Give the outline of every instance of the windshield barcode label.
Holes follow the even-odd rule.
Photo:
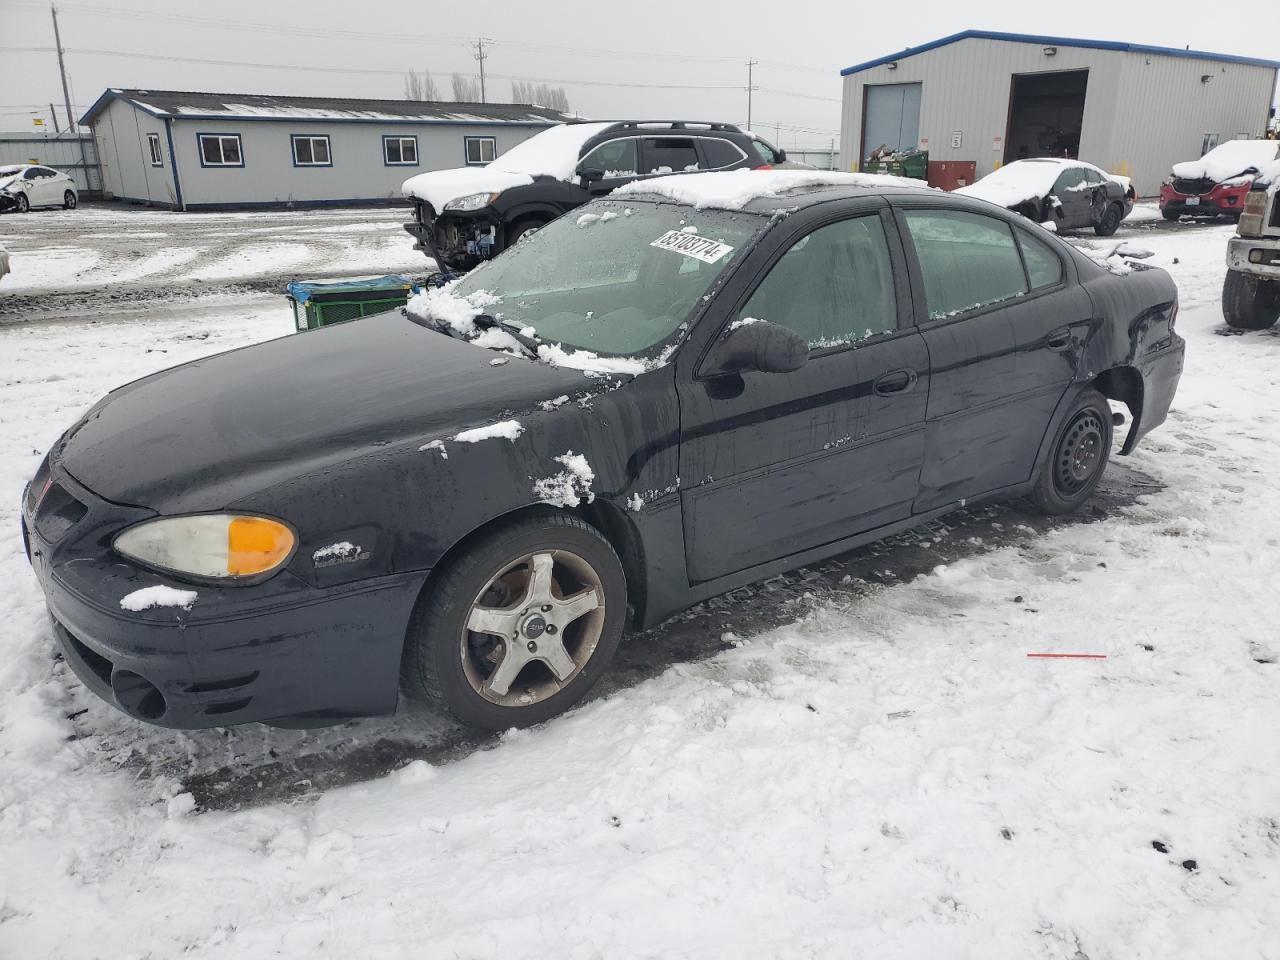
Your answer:
[[[670,250],[707,263],[714,263],[732,251],[733,247],[698,235],[673,229],[651,243],[649,246]]]

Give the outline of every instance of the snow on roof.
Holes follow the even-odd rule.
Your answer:
[[[1232,140],[1218,145],[1198,160],[1175,163],[1171,171],[1175,177],[1189,179],[1207,178],[1218,182],[1238,176],[1251,168],[1261,168],[1276,160],[1280,153],[1280,142],[1272,140]]]
[[[121,99],[152,115],[190,119],[266,119],[462,123],[511,123],[544,125],[563,122],[573,117],[555,110],[520,104],[466,103],[218,93],[111,88],[86,113],[80,122],[88,124],[112,99]]]
[[[1042,198],[1051,193],[1056,180],[1064,169],[1079,168],[1091,170],[1108,179],[1110,175],[1093,165],[1082,161],[1057,158],[1031,158],[1012,162],[999,168],[973,184],[956,189],[955,193],[991,202],[1004,207],[1010,207],[1038,197]]]
[[[709,208],[740,210],[756,199],[779,197],[787,192],[807,187],[841,187],[871,189],[930,189],[923,181],[893,176],[870,174],[796,170],[741,170],[674,175],[632,182],[615,190],[613,195],[655,195],[700,209]]]

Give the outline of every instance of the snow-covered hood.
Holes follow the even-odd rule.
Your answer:
[[[435,332],[394,311],[352,323],[286,337],[174,367],[116,389],[91,409],[55,449],[55,457],[81,484],[111,500],[167,512],[216,509],[310,473],[365,456],[385,460],[399,444],[420,445],[423,438],[452,433],[490,421],[502,411],[526,409],[583,388],[583,372],[529,362],[492,365],[497,354]]]
[[[0,176],[0,190],[6,189],[12,184],[18,183],[23,179],[20,173],[13,174]]]
[[[610,123],[574,123],[553,126],[522,142],[485,166],[457,168],[420,174],[405,181],[402,185],[403,195],[424,200],[439,214],[450,201],[473,194],[488,192],[492,193],[532,183],[535,177],[546,176],[565,181],[573,180],[582,146],[592,137],[609,127]]]
[[[1254,168],[1261,168],[1276,160],[1280,150],[1280,142],[1260,140],[1234,140],[1219,145],[1198,160],[1181,162],[1173,165],[1172,173],[1175,178],[1192,180],[1205,179],[1220,182],[1240,176]]]

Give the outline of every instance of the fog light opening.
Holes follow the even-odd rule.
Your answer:
[[[167,706],[164,696],[154,684],[132,671],[120,669],[113,672],[111,679],[111,686],[117,702],[124,711],[135,718],[148,721],[156,720],[165,713]]]

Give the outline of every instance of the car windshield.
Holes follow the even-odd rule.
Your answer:
[[[627,203],[603,200],[568,213],[481,266],[448,289],[455,298],[470,298],[501,324],[544,342],[603,356],[640,358],[653,353],[677,333],[715,280],[740,257],[754,235],[770,222],[760,214],[714,210],[698,211],[684,205],[638,201]]]
[[[25,168],[21,166],[4,166],[0,168],[0,177],[5,177],[15,175],[21,172]]]

